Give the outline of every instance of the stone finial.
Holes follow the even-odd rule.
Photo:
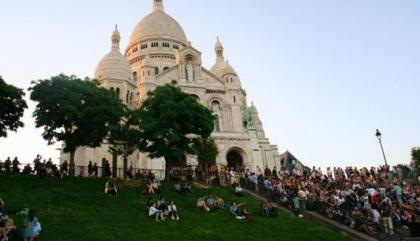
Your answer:
[[[217,35],[217,40],[215,46],[216,57],[216,61],[223,61],[224,59],[223,49],[224,50],[222,43],[221,43],[219,38]]]
[[[162,12],[164,9],[163,4],[163,0],[153,0],[153,11],[161,10]]]
[[[118,29],[118,25],[115,25],[115,28],[113,32],[111,37],[112,45],[112,49],[116,49],[119,50],[119,46],[121,37],[119,32]]]

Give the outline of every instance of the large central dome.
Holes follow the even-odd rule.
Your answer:
[[[136,44],[148,39],[165,38],[169,39],[185,44],[187,43],[187,38],[182,28],[178,22],[173,18],[164,12],[163,9],[162,0],[154,0],[153,12],[145,17],[137,24],[132,33],[129,46]]]

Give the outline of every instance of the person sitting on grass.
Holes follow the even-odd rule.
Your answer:
[[[236,196],[240,196],[240,197],[244,196],[244,192],[240,185],[237,183],[235,183],[234,186],[234,193]]]
[[[243,213],[240,207],[246,203],[237,204],[236,202],[233,202],[231,206],[230,207],[230,213],[238,219],[244,219]]]
[[[147,202],[146,203],[146,212],[149,212],[150,207],[154,204],[154,202],[153,197],[149,197]]]
[[[197,208],[201,209],[207,212],[211,211],[209,210],[211,209],[207,206],[206,201],[207,197],[201,197],[203,198],[199,198],[197,202]]]
[[[224,200],[218,197],[215,197],[215,208],[218,209],[223,209],[225,205],[224,204]]]
[[[174,220],[176,220],[174,219],[179,220],[178,211],[177,213],[177,208],[173,201],[172,200],[168,206],[168,209],[169,217],[170,215],[172,219]]]
[[[7,241],[7,239],[6,226],[3,220],[1,218],[0,221],[0,241]]]
[[[191,186],[187,183],[189,182],[182,182],[181,185],[181,193],[186,196],[189,196],[187,195],[191,194]]]
[[[149,195],[154,195],[155,193],[155,191],[153,187],[153,181],[149,180],[147,185],[146,188],[146,194]]]
[[[153,203],[151,207],[149,209],[149,217],[154,218],[155,218],[157,222],[161,221],[165,221],[165,219],[164,215],[162,211],[157,209],[155,203]]]
[[[269,217],[269,208],[267,204],[268,204],[266,201],[265,203],[261,203],[260,208],[260,210],[261,216],[265,217]]]
[[[111,196],[116,196],[117,194],[117,188],[113,181],[111,180],[109,180],[105,185],[105,194]]]
[[[278,216],[278,214],[277,209],[271,204],[273,203],[268,202],[269,217],[274,217]]]
[[[253,220],[252,214],[245,208],[244,208],[243,212],[243,216],[246,217],[244,218],[250,222],[254,221]]]
[[[152,186],[154,190],[154,193],[159,194],[160,194],[160,190],[161,184],[159,180],[160,179],[155,178]]]
[[[181,193],[182,193],[182,189],[181,184],[179,181],[180,180],[176,180],[174,184],[174,188],[176,192]]]
[[[23,237],[25,241],[34,241],[39,234],[41,230],[41,226],[38,220],[35,216],[35,213],[33,209],[30,209],[28,213],[28,216],[25,218],[24,223],[25,229],[24,227]]]
[[[10,217],[7,221],[6,228],[6,234],[8,239],[6,240],[11,241],[19,240],[18,239],[18,231],[15,225],[14,224],[14,220],[11,218]]]
[[[163,196],[160,196],[159,200],[157,202],[157,209],[163,212],[165,212],[167,209],[167,205]]]
[[[0,198],[0,218],[6,214],[5,205],[5,203],[1,197]]]
[[[216,206],[215,205],[215,200],[213,196],[211,195],[209,195],[206,200],[206,204],[207,206],[210,210],[214,210]]]
[[[32,169],[30,165],[31,164],[27,164],[24,168],[22,172],[23,175],[30,175],[32,173]]]

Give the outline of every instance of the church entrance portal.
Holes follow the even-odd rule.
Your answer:
[[[237,171],[241,170],[243,166],[243,158],[240,152],[240,150],[232,149],[234,150],[229,151],[226,158],[227,158],[228,168],[230,169],[232,168]]]

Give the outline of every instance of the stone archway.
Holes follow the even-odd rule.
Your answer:
[[[243,151],[240,149],[237,148],[233,148],[227,152],[226,158],[227,164],[229,169],[233,168],[236,171],[240,171],[244,166],[244,161]]]

